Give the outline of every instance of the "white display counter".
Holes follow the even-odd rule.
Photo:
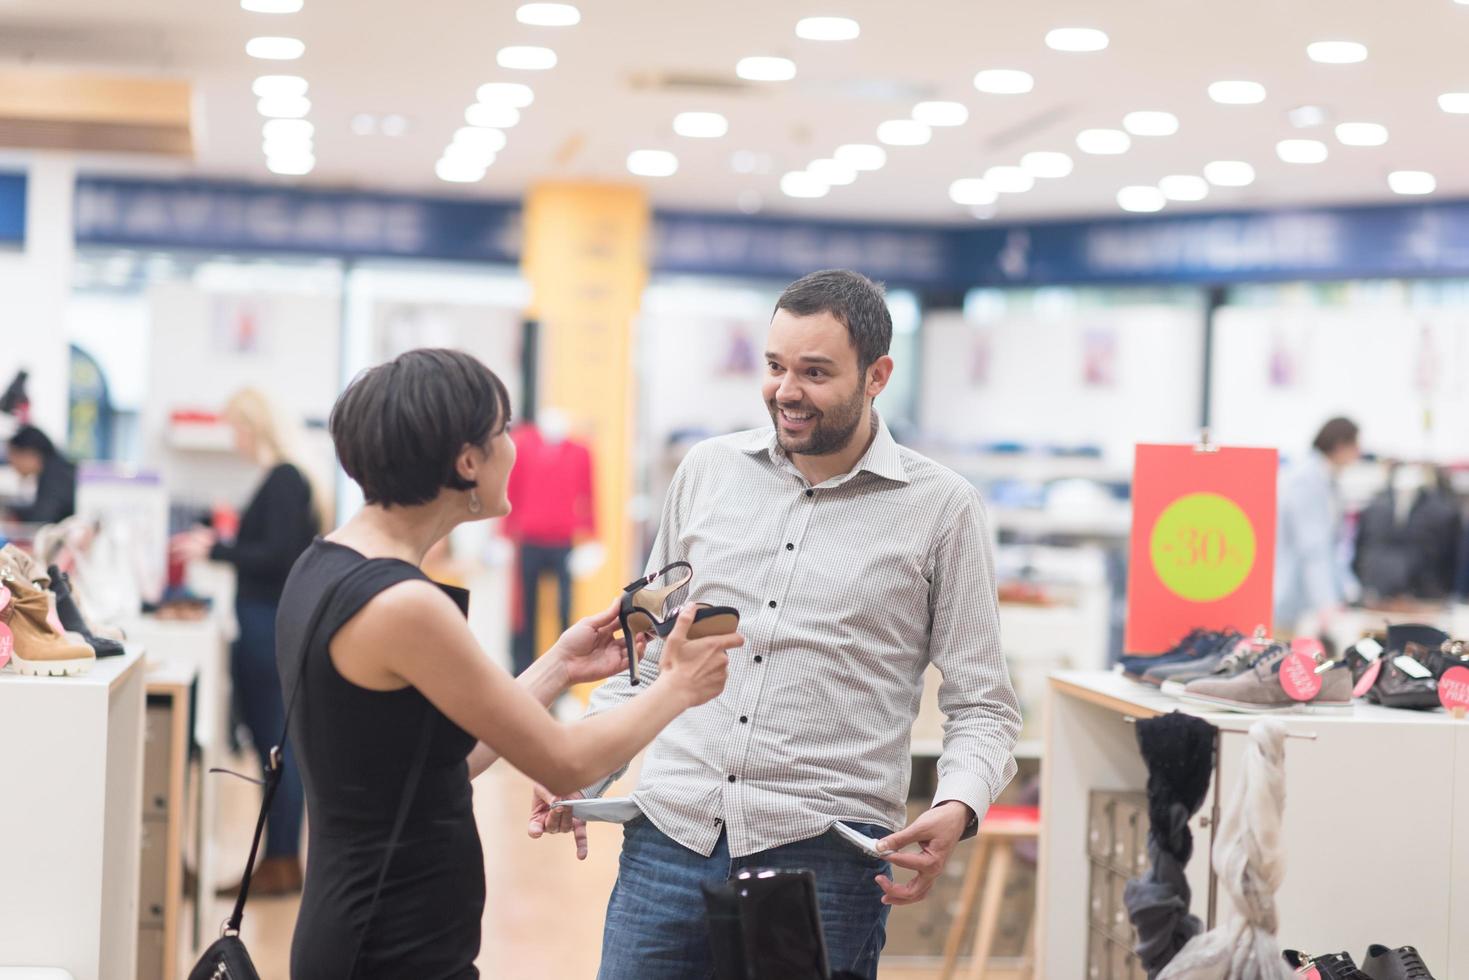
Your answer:
[[[136,972],[142,803],[145,679],[141,654],[137,651],[103,660],[81,677],[32,677],[0,672],[0,809],[5,827],[0,857],[0,967],[36,966],[66,969],[76,980],[132,980]]]
[[[1346,950],[1359,960],[1369,943],[1416,946],[1438,977],[1469,976],[1469,844],[1469,721],[1457,721],[1443,711],[1422,713],[1358,704],[1351,715],[1276,714],[1292,734],[1314,736],[1285,742],[1286,796],[1283,845],[1287,875],[1278,896],[1281,946],[1319,954]],[[1199,710],[1111,672],[1063,672],[1051,677],[1046,713],[1039,908],[1039,977],[1085,977],[1088,925],[1088,801],[1091,790],[1142,791],[1148,777],[1130,720],[1183,709],[1229,731],[1245,731],[1258,716]],[[1189,870],[1195,915],[1208,915],[1213,792],[1192,822],[1196,849]],[[1246,735],[1222,735],[1220,776],[1215,785],[1226,797],[1237,790]],[[1219,892],[1220,916],[1228,899]]]

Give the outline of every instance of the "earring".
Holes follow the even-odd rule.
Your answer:
[[[471,514],[478,515],[482,510],[482,504],[476,490],[472,489],[469,492],[469,498],[468,509]]]

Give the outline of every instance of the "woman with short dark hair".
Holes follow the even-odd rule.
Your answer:
[[[343,527],[312,544],[290,573],[277,627],[280,671],[287,704],[302,679],[291,735],[306,791],[310,831],[305,888],[292,951],[292,976],[304,980],[350,977],[474,978],[486,887],[483,857],[471,804],[470,780],[501,757],[553,792],[570,793],[626,763],[683,710],[714,698],[724,686],[728,650],[743,643],[737,634],[689,641],[693,607],[685,610],[663,656],[659,678],[646,693],[614,712],[568,725],[555,721],[545,708],[571,684],[607,677],[626,666],[626,651],[617,636],[617,606],[577,623],[518,680],[484,656],[465,622],[469,593],[430,582],[418,568],[426,551],[459,524],[508,514],[505,489],[516,451],[507,434],[509,399],[501,381],[474,358],[453,350],[415,350],[361,374],[338,399],[329,422],[340,463],[362,489],[367,506]],[[405,792],[410,801],[396,848],[384,859]],[[426,759],[415,788],[406,787],[416,757]],[[327,591],[315,635],[306,630]]]

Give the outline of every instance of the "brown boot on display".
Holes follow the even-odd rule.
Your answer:
[[[45,566],[29,554],[13,544],[7,544],[0,551],[0,569],[9,568],[15,576],[23,579],[39,589],[44,590],[50,587],[50,579]]]
[[[80,675],[90,670],[96,659],[95,652],[84,642],[76,642],[63,633],[57,632],[50,621],[51,601],[49,594],[16,575],[12,567],[6,567],[0,574],[0,581],[11,593],[13,610],[8,624],[13,635],[14,643],[11,659],[14,668],[22,674],[46,676]]]
[[[273,857],[262,860],[251,877],[250,890],[251,897],[282,897],[300,893],[303,887],[303,875],[299,857]],[[241,886],[237,884],[216,890],[216,897],[232,899],[238,897]]]

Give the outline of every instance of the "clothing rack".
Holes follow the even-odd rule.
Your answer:
[[[1217,925],[1217,874],[1213,862],[1215,834],[1222,818],[1222,769],[1221,734],[1248,734],[1249,728],[1228,728],[1214,725],[1216,732],[1213,751],[1214,771],[1214,798],[1209,817],[1211,833],[1208,859],[1209,877],[1209,889],[1206,927],[1211,930]],[[1289,740],[1317,741],[1316,733],[1288,733],[1284,736]],[[1124,722],[1134,726],[1139,719],[1129,715],[1123,715]]]

